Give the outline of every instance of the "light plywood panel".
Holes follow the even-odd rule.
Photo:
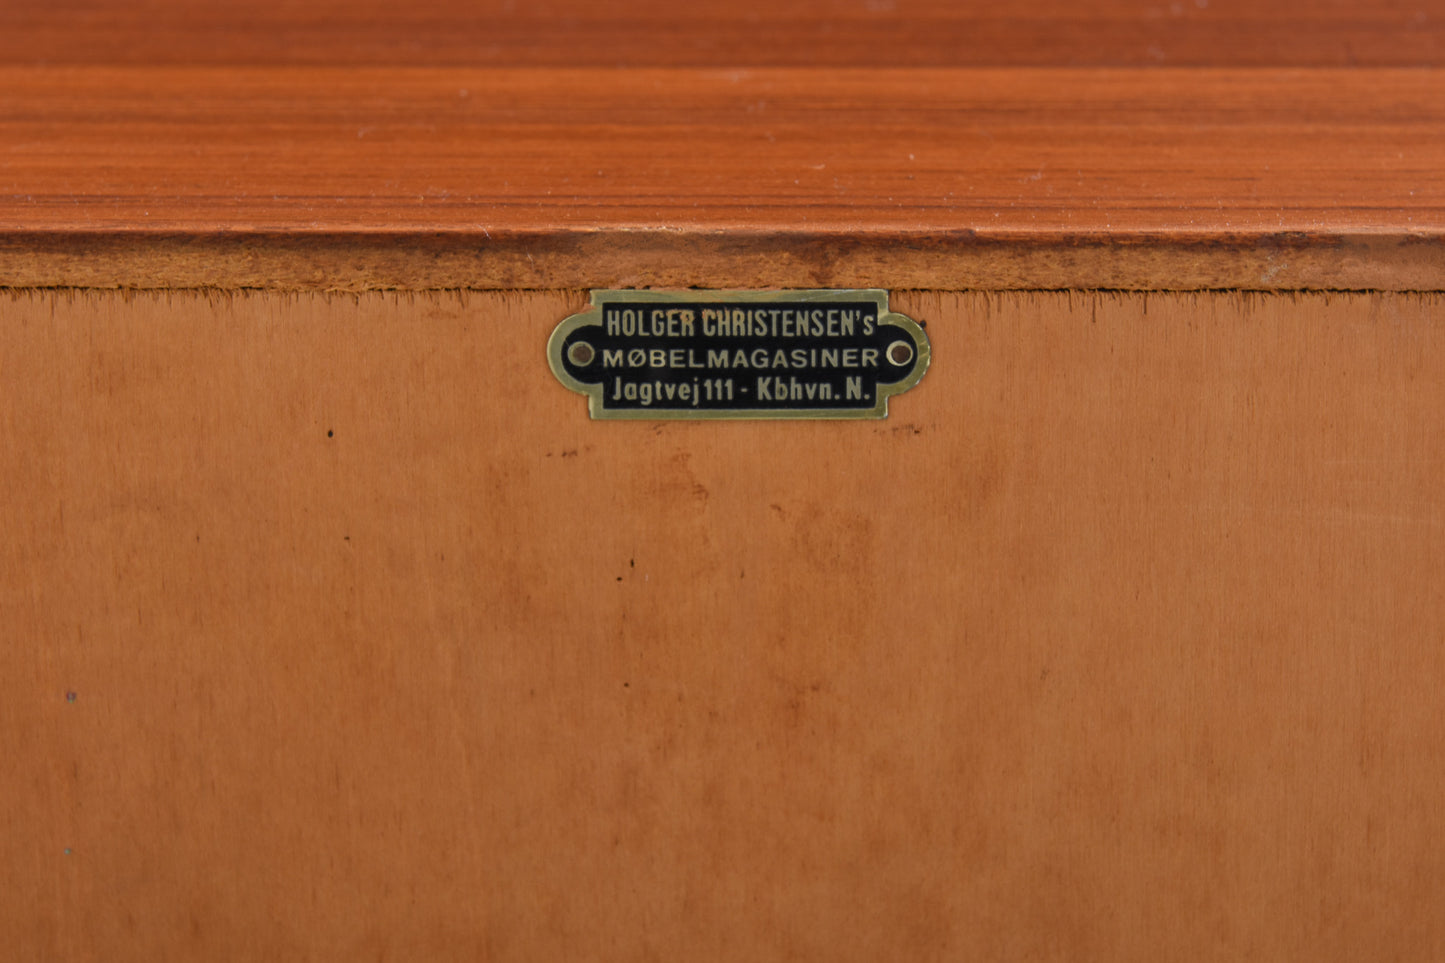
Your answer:
[[[1445,954],[1445,775],[1445,485],[1445,297],[898,293],[893,305],[930,324],[934,369],[881,423],[596,424],[547,371],[542,348],[552,324],[585,302],[582,292],[317,295],[57,292],[0,295],[0,893],[0,941],[15,960],[230,959],[1433,959]]]

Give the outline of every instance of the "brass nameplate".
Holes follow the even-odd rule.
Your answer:
[[[553,372],[566,387],[588,396],[589,413],[593,419],[874,419],[887,417],[889,398],[917,385],[930,363],[930,345],[924,330],[913,320],[889,310],[887,290],[781,290],[777,291],[629,290],[592,291],[592,307],[561,322],[548,340],[548,359]]]

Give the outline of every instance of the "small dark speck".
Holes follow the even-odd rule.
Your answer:
[[[328,430],[327,435],[328,438],[332,438],[334,435],[334,431],[332,430]]]
[[[623,579],[623,577],[619,575],[619,576],[615,577],[617,582],[621,582]]]
[[[70,848],[65,848],[64,850],[64,854],[68,856],[72,854],[72,849]]]
[[[630,559],[629,562],[629,567],[635,568],[635,559]]]
[[[350,541],[350,535],[347,535],[342,537],[345,539],[343,540]]]
[[[561,453],[561,457],[566,458],[575,457],[578,455],[578,451],[575,449],[570,449],[568,450],[563,450]]]
[[[67,703],[72,703],[76,702],[78,695],[75,691],[67,691],[65,695]]]
[[[923,320],[921,320],[917,323],[919,323],[920,327],[925,328],[927,327],[927,322]]]
[[[623,683],[623,688],[630,688],[630,683],[626,682]]]

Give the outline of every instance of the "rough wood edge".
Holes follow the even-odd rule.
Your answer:
[[[17,232],[0,234],[0,287],[35,287],[318,290],[557,289],[601,287],[862,287],[1025,290],[1096,288],[1126,290],[1445,290],[1445,233],[1173,235],[985,235],[970,231],[939,233],[826,233],[724,230],[611,229],[504,234],[381,232],[334,234],[281,233]]]

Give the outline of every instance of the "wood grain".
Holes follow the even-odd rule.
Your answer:
[[[731,71],[0,68],[0,283],[19,286],[562,287],[632,283],[719,286],[866,284],[889,287],[1443,288],[1445,273],[1445,79],[1426,71],[795,70]]]
[[[0,293],[0,679],[0,943],[11,960],[247,959],[1424,960],[1445,956],[1445,775],[1445,486],[1442,295],[897,294],[895,305],[929,324],[936,365],[884,423],[594,424],[541,360],[547,331],[585,299],[582,292],[320,295],[76,292]]]
[[[585,0],[411,0],[405,4],[384,0],[255,0],[242,4],[186,0],[9,0],[0,7],[0,64],[413,66],[680,67],[1034,66],[1440,66],[1445,55],[1445,5],[1436,0],[1274,0],[1266,4],[1242,0],[1041,0],[1009,5],[981,0],[694,0],[686,4],[649,0],[601,4]]]

